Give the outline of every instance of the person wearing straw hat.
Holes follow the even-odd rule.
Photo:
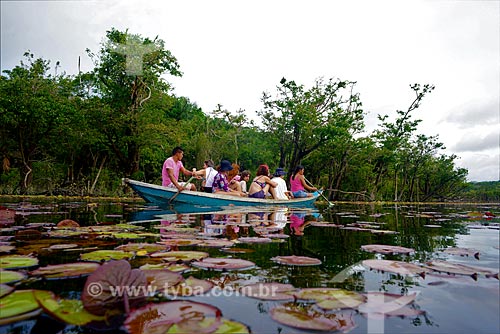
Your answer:
[[[220,167],[219,165],[218,173],[215,177],[212,187],[213,187],[213,192],[219,194],[238,196],[246,196],[245,194],[239,191],[234,190],[230,188],[228,183],[227,176],[228,172],[234,168],[228,160],[221,160]]]
[[[276,195],[276,199],[284,200],[288,200],[294,197],[293,196],[292,194],[287,188],[286,182],[283,177],[287,174],[285,170],[282,168],[277,168],[274,174],[272,175],[274,176],[271,180],[276,183],[277,183],[277,185],[275,189]]]
[[[183,166],[182,159],[184,154],[184,150],[178,146],[172,150],[172,156],[165,160],[162,169],[162,186],[172,188],[176,188],[180,191],[185,190],[189,190],[196,191],[196,187],[194,184],[185,182],[178,182],[179,175],[181,172],[185,175],[195,177],[197,172],[188,170]]]

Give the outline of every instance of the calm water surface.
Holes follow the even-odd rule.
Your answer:
[[[412,310],[421,310],[423,314],[370,320],[355,310],[321,312],[328,314],[335,313],[355,323],[351,333],[500,333],[500,299],[498,279],[480,275],[476,280],[468,276],[433,273],[423,277],[397,274],[372,270],[362,265],[362,261],[368,259],[396,260],[420,264],[436,259],[490,269],[499,273],[499,206],[443,205],[355,205],[339,204],[330,209],[222,208],[216,211],[200,208],[181,207],[173,211],[136,204],[71,202],[61,203],[0,203],[1,206],[16,210],[15,221],[3,221],[0,236],[18,236],[6,241],[17,247],[10,254],[37,254],[41,266],[79,261],[80,254],[97,249],[112,249],[131,240],[109,237],[53,239],[44,235],[52,226],[30,225],[43,233],[40,237],[28,241],[19,236],[19,231],[31,223],[55,224],[64,219],[73,219],[83,226],[102,226],[128,222],[142,227],[151,234],[144,239],[134,241],[155,243],[171,233],[191,233],[192,238],[211,238],[235,240],[246,237],[278,236],[267,243],[238,243],[234,247],[249,249],[250,253],[230,254],[222,252],[219,248],[192,246],[179,248],[179,250],[200,250],[209,253],[211,257],[232,257],[255,262],[255,268],[238,271],[207,271],[194,268],[182,275],[210,280],[225,287],[217,294],[211,293],[201,296],[184,298],[214,305],[220,309],[224,317],[244,323],[255,333],[311,333],[278,323],[270,317],[270,310],[285,302],[265,301],[229,293],[242,285],[259,282],[275,282],[292,284],[296,288],[331,287],[360,292],[378,291],[405,295],[416,291],[419,295],[411,306]],[[39,317],[1,326],[0,333],[92,333],[98,331],[94,328],[65,325],[42,313]],[[16,283],[16,289],[36,289],[49,290],[64,298],[79,299],[86,278],[54,281],[29,279]],[[409,255],[384,255],[365,252],[360,247],[369,244],[397,245],[412,248],[416,251]],[[277,264],[270,258],[286,255],[306,256],[322,260],[320,266],[292,266]],[[469,256],[450,255],[441,251],[449,247],[471,248],[480,252],[479,259]],[[58,243],[77,243],[82,251],[48,252],[47,247]],[[148,263],[156,263],[157,259],[139,256],[129,261],[133,268]],[[486,217],[485,212],[490,212],[497,217]],[[107,331],[115,333],[122,332],[117,328]],[[310,309],[310,304],[296,303]]]

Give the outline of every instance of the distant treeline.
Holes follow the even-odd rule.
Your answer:
[[[482,201],[498,200],[498,184],[491,189],[466,182],[467,170],[455,166],[456,156],[442,154],[443,145],[436,137],[416,133],[421,120],[412,118],[414,112],[434,87],[430,85],[411,84],[414,97],[405,110],[396,110],[390,115],[379,115],[379,125],[371,134],[364,131],[365,112],[354,81],[318,78],[310,88],[286,78],[277,78],[276,92],[263,92],[262,109],[257,112],[259,119],[255,124],[243,110],[227,111],[220,104],[211,111],[204,111],[186,97],[176,96],[166,76],[182,76],[180,65],[161,39],[152,39],[113,29],[106,33],[106,39],[97,53],[87,50],[95,65],[92,71],[70,76],[61,71],[59,62],[52,69],[49,61],[36,57],[28,51],[18,66],[3,72],[0,81],[0,122],[2,170],[0,176],[0,194],[123,195],[122,176],[153,183],[160,183],[162,163],[171,153],[172,148],[179,145],[185,149],[184,163],[187,168],[201,168],[205,159],[227,159],[254,173],[260,164],[267,163],[271,168],[284,167],[290,173],[298,163],[304,165],[306,177],[317,186],[325,189],[330,200],[442,201],[475,198]]]

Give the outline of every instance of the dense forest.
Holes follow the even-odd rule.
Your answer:
[[[179,63],[160,38],[152,39],[114,29],[106,32],[106,38],[97,52],[86,50],[95,67],[90,71],[68,76],[57,61],[53,68],[50,61],[38,58],[28,50],[16,68],[3,71],[0,81],[1,163],[0,194],[54,194],[86,196],[122,195],[127,191],[121,184],[122,176],[159,184],[161,177],[161,166],[174,147],[180,145],[185,149],[184,165],[201,168],[205,159],[217,161],[227,159],[254,173],[259,164],[266,163],[270,168],[283,167],[290,171],[298,164],[305,165],[307,178],[316,185],[325,189],[330,200],[442,201],[457,200],[500,201],[500,183],[466,183],[467,170],[455,166],[456,155],[446,155],[441,152],[444,148],[438,137],[418,134],[419,119],[414,114],[434,87],[428,84],[413,84],[408,88],[414,92],[414,99],[404,108],[385,115],[378,115],[379,124],[374,132],[367,134],[364,130],[365,113],[355,82],[333,78],[318,78],[310,88],[287,78],[277,78],[276,91],[262,93],[262,109],[258,112],[259,124],[249,118],[245,110],[228,111],[220,104],[210,111],[202,110],[187,97],[175,96],[168,76],[183,76]],[[139,68],[132,66],[140,57]]]

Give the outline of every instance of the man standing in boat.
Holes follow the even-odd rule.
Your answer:
[[[172,152],[172,156],[165,160],[162,170],[162,186],[172,188],[176,188],[180,191],[185,190],[189,190],[196,191],[196,186],[191,183],[182,182],[178,182],[180,172],[188,176],[194,176],[196,175],[194,171],[190,171],[184,168],[182,161],[184,150],[180,147],[175,147]]]

